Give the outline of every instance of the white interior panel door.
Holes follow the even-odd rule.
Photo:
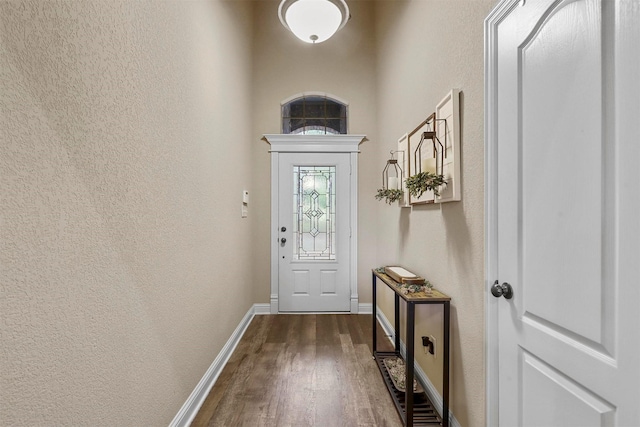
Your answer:
[[[497,297],[489,302],[497,312],[494,332],[497,336],[499,424],[505,426],[640,426],[640,364],[638,307],[640,303],[638,268],[640,208],[638,178],[639,113],[632,122],[624,118],[631,112],[640,113],[640,91],[627,72],[640,69],[639,3],[631,0],[532,0],[502,2],[492,19],[488,60],[489,134],[489,214],[489,273],[499,284],[492,290]]]
[[[293,312],[350,311],[350,169],[350,153],[281,153],[279,160],[279,189],[278,212],[280,232],[279,237],[280,241],[278,255],[279,293],[279,310]]]

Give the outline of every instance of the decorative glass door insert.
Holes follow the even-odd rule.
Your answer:
[[[336,237],[336,191],[335,186],[336,166],[293,166],[294,193],[293,198],[293,234],[295,242],[293,246],[293,260],[303,261],[318,260],[324,261],[336,259],[335,241]]]

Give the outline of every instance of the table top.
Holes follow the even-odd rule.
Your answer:
[[[404,294],[402,291],[401,284],[396,281],[385,273],[378,272],[376,269],[372,269],[374,275],[380,279],[400,297],[408,302],[421,303],[431,303],[446,302],[451,300],[450,297],[434,288],[430,294],[423,292],[410,293]]]

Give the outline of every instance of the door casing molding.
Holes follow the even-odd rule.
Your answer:
[[[275,314],[279,313],[279,304],[278,249],[279,235],[278,212],[279,188],[279,153],[350,153],[350,185],[351,189],[350,200],[350,227],[351,231],[349,271],[350,289],[350,312],[354,314],[358,313],[357,264],[357,226],[358,212],[357,208],[358,192],[358,161],[359,145],[367,139],[365,135],[306,135],[284,134],[265,134],[262,139],[270,145],[271,161],[271,265],[270,313]]]
[[[497,28],[504,18],[519,4],[522,0],[503,0],[497,4],[487,17],[484,24],[485,88],[485,204],[485,326],[485,349],[486,389],[485,405],[486,413],[486,425],[499,426],[499,396],[498,392],[499,372],[498,345],[499,341],[498,330],[498,299],[494,298],[489,291],[492,283],[497,279],[497,257],[498,253],[497,226],[497,190],[498,186],[497,177],[497,67],[498,48],[497,43]]]

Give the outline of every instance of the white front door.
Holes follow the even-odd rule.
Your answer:
[[[513,297],[488,295],[488,424],[506,426],[640,426],[640,187],[638,146],[640,142],[640,8],[636,0],[516,0],[502,2],[487,20],[487,287],[498,281],[497,295],[511,286]]]
[[[278,249],[279,295],[279,309],[284,312],[325,311],[350,311],[350,288],[349,275],[350,253],[350,153],[281,153],[279,161],[279,214],[280,242]]]
[[[270,134],[262,138],[271,145],[271,291],[270,312],[274,314],[280,312],[358,312],[357,268],[358,168],[359,144],[366,140],[366,135],[316,135]]]

